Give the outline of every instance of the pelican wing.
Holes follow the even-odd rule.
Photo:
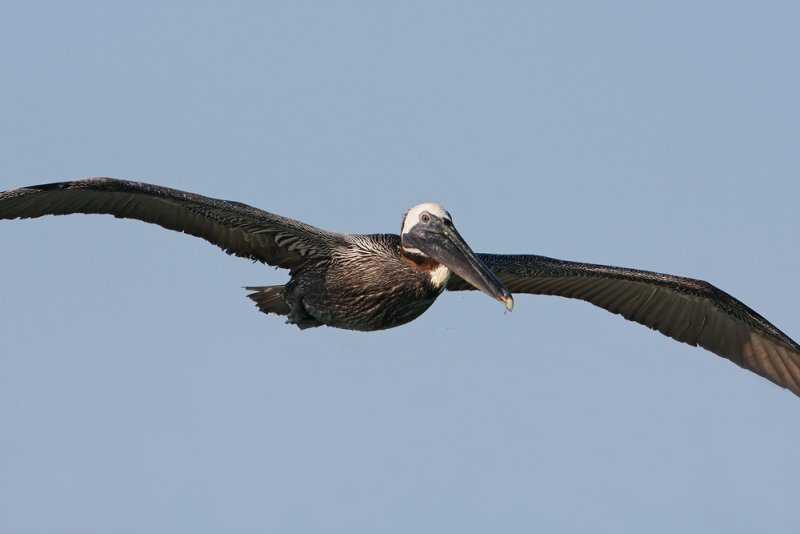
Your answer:
[[[228,253],[285,268],[296,269],[311,258],[327,256],[332,245],[341,241],[344,237],[240,203],[216,199],[155,185],[107,178],[92,178],[82,180],[27,187],[0,193],[0,219],[34,218],[46,215],[85,214],[109,214],[119,218],[136,219],[202,238],[218,246]]]
[[[491,268],[512,293],[552,295],[583,300],[656,330],[678,341],[702,347],[774,382],[800,396],[800,346],[760,315],[735,298],[705,281],[652,272],[609,266],[571,262],[533,255],[508,255],[478,254],[479,258]],[[448,284],[447,290],[466,290],[475,288],[453,274]]]

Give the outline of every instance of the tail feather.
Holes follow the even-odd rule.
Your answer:
[[[283,285],[276,286],[245,287],[246,290],[255,291],[247,296],[255,302],[260,311],[264,313],[273,313],[286,316],[290,314],[290,308],[284,296],[286,287]]]

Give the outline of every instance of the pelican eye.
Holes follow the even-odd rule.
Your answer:
[[[431,217],[427,212],[420,215],[420,221],[427,224],[428,223],[431,221]]]

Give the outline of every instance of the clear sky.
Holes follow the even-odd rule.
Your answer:
[[[288,273],[228,256],[201,240],[133,221],[77,216],[0,224],[0,533],[127,533],[728,532],[797,532],[800,527],[800,399],[708,352],[685,346],[584,303],[549,297],[519,296],[512,314],[483,294],[445,294],[420,320],[395,330],[365,334],[322,328],[304,331],[257,312],[241,286],[285,283]],[[0,189],[100,175],[150,182],[243,202],[335,231],[398,232],[404,210],[423,201],[441,202],[451,213],[462,234],[476,251],[535,254],[655,270],[705,279],[743,300],[795,339],[800,339],[798,231],[800,227],[800,8],[796,2],[158,2],[9,2],[0,11]]]

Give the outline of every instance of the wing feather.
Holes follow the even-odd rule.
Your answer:
[[[763,317],[735,298],[705,281],[646,271],[558,260],[541,256],[478,254],[479,258],[491,268],[513,293],[552,295],[583,300],[656,330],[678,341],[704,348],[774,382],[800,396],[800,346]],[[451,275],[447,290],[466,290],[474,288],[456,275]]]
[[[248,258],[275,266],[296,269],[310,259],[330,256],[331,247],[343,242],[345,236],[326,231],[237,202],[220,200],[182,191],[150,184],[105,178],[92,178],[81,180],[33,186],[0,193],[0,219],[34,218],[46,215],[87,214],[109,214],[118,218],[135,219],[205,239],[230,254]]]

